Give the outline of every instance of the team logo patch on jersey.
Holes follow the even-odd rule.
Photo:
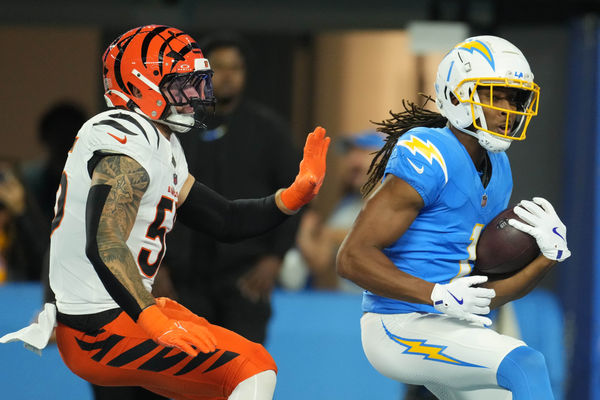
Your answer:
[[[445,176],[445,182],[448,182],[448,177],[447,168],[443,157],[437,147],[428,140],[425,142],[417,137],[412,135],[411,134],[410,139],[400,140],[397,144],[398,146],[402,146],[408,149],[413,155],[420,154],[433,166],[433,159],[439,164],[443,171]],[[418,168],[417,167],[417,172],[421,173]]]
[[[382,325],[388,337],[393,341],[404,347],[405,347],[404,354],[410,354],[424,356],[424,359],[432,361],[445,363],[464,367],[487,368],[487,367],[466,362],[449,356],[443,353],[447,346],[426,344],[427,341],[422,339],[408,339],[395,335],[388,330],[382,320]]]

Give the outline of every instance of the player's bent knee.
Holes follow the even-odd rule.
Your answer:
[[[277,370],[277,366],[273,358],[267,350],[261,344],[255,343],[253,357],[251,357],[251,361],[255,364],[260,366],[262,370],[273,370],[276,374]]]
[[[502,361],[497,372],[497,377],[498,385],[507,389],[513,392],[513,399],[518,400],[525,400],[537,398],[553,399],[551,389],[548,372],[544,356],[539,351],[527,346],[520,346],[511,351]],[[542,395],[547,397],[534,397]]]
[[[239,383],[228,398],[228,400],[272,400],[276,384],[276,373],[272,370],[266,370],[250,377]]]
[[[275,376],[277,372],[277,367],[275,361],[266,349],[260,344],[245,340],[245,347],[239,354],[238,359],[241,360],[240,365],[241,369],[236,373],[236,381],[232,382],[235,386],[232,395],[236,389],[244,382],[250,380],[257,376],[262,377],[261,373],[271,371],[266,375],[271,375]],[[260,379],[259,383],[263,381]]]

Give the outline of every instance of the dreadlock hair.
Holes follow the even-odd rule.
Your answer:
[[[440,128],[446,126],[448,120],[438,112],[431,111],[424,108],[429,101],[433,101],[431,97],[423,95],[426,99],[423,105],[420,106],[409,100],[403,100],[402,103],[404,110],[399,113],[389,112],[392,117],[381,122],[372,122],[380,127],[375,130],[387,135],[385,144],[375,155],[371,163],[367,172],[369,177],[366,183],[361,187],[361,193],[365,198],[375,186],[382,178],[389,158],[394,148],[399,137],[409,130],[416,127],[423,127]]]

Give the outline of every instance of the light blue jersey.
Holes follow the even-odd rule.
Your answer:
[[[483,227],[507,206],[512,190],[512,177],[508,158],[505,153],[488,153],[492,167],[492,175],[487,187],[483,187],[480,177],[468,153],[449,128],[426,128],[420,127],[409,131],[399,138],[386,167],[385,175],[392,174],[409,183],[422,197],[424,206],[406,232],[395,242],[382,251],[400,270],[433,283],[447,283],[457,277],[468,275],[473,268],[476,242]],[[378,313],[438,312],[432,305],[418,304],[382,297],[365,290],[363,297],[363,311]]]

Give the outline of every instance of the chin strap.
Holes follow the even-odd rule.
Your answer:
[[[206,125],[202,121],[195,118],[195,114],[179,114],[174,106],[170,106],[169,115],[163,119],[151,119],[151,121],[167,126],[175,132],[180,133],[184,133],[189,131],[193,128],[206,129]],[[139,107],[133,106],[131,109],[135,112],[149,119],[147,115],[143,113]]]
[[[454,127],[462,132],[470,135],[478,139],[479,144],[485,149],[489,151],[494,153],[503,152],[507,150],[510,146],[512,142],[510,139],[506,139],[495,136],[489,133],[484,131],[478,130],[474,132],[466,128],[462,128],[454,126]]]
[[[482,131],[478,131],[478,135],[479,144],[487,150],[494,153],[504,152],[509,148],[512,142],[510,139],[506,139],[495,136],[487,132]]]
[[[482,130],[478,130],[475,132],[469,131],[468,133],[476,137],[481,146],[488,151],[495,153],[503,152],[507,150],[512,142],[510,139],[501,138]],[[488,129],[487,122],[485,118],[482,106],[477,105],[474,108],[475,115],[473,117],[479,120],[482,128],[484,129]],[[476,102],[480,102],[477,92],[475,91],[474,98]]]
[[[159,121],[164,124],[170,127],[173,131],[181,133],[187,132],[193,128],[198,127],[200,128],[205,126],[201,122],[195,119],[195,114],[179,114],[174,106],[170,106],[169,115],[164,119]]]
[[[171,106],[169,116],[164,119],[158,119],[156,120],[152,119],[152,121],[166,126],[178,133],[184,133],[189,131],[193,128],[205,129],[206,125],[202,122],[196,119],[194,114],[181,114],[177,113],[175,107]],[[147,117],[138,107],[134,107],[134,111]]]
[[[190,131],[193,127],[197,126],[196,124],[192,125],[186,124],[183,123],[170,120],[154,120],[154,122],[164,125],[168,127],[173,131],[177,133],[184,133]]]

